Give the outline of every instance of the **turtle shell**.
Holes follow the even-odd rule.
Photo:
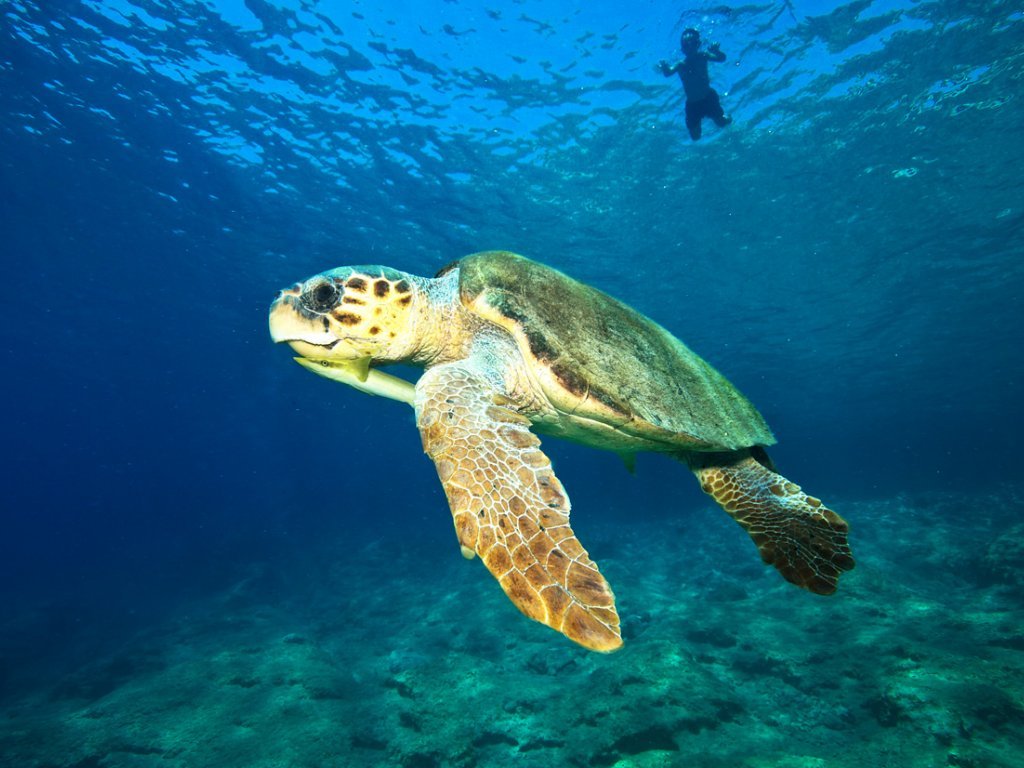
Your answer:
[[[550,403],[562,414],[607,424],[628,435],[662,444],[664,450],[731,450],[776,442],[759,412],[729,381],[662,327],[625,304],[554,269],[509,252],[491,251],[471,255],[458,262],[461,300],[468,309],[512,334]]]

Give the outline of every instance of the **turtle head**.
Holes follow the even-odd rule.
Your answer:
[[[365,361],[391,362],[406,359],[413,344],[413,321],[416,310],[417,278],[401,272],[380,266],[343,267],[322,273],[282,291],[271,307],[269,321],[270,334],[275,342],[288,344],[303,358],[329,364]]]

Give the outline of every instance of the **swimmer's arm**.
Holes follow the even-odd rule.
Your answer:
[[[663,60],[658,63],[658,69],[665,77],[669,77],[678,71],[681,62],[677,62],[674,64],[670,65],[665,61]]]
[[[720,63],[726,61],[726,55],[721,51],[718,43],[713,43],[708,46],[707,55],[708,60]]]

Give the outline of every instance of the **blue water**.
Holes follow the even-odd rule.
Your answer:
[[[0,598],[0,764],[16,766],[225,765],[226,739],[214,680],[232,679],[237,695],[257,695],[274,675],[233,658],[230,674],[212,666],[194,730],[123,740],[125,700],[160,705],[182,636],[202,637],[208,658],[257,642],[226,633],[259,624],[289,651],[317,646],[325,666],[377,665],[317,684],[335,725],[315,731],[322,752],[300,752],[289,709],[267,713],[263,751],[237,752],[237,765],[498,765],[516,758],[579,765],[719,765],[794,765],[911,765],[867,745],[863,722],[911,741],[924,765],[1010,765],[1022,738],[1021,479],[1024,190],[1021,141],[1024,16],[1015,2],[783,2],[748,5],[592,2],[216,2],[9,0],[0,7],[0,242],[7,288],[0,344],[4,370]],[[612,657],[591,656],[515,612],[479,563],[462,564],[441,488],[406,408],[307,374],[267,336],[266,310],[279,288],[339,264],[379,263],[426,276],[462,254],[506,248],[553,265],[630,303],[674,332],[733,381],[760,409],[777,435],[776,465],[851,521],[858,564],[830,603],[787,589],[676,464],[643,455],[633,476],[616,457],[547,439],[543,445],[573,501],[574,528],[616,588],[628,648]],[[979,691],[961,692],[974,670],[927,694],[895,692],[884,673],[865,690],[827,688],[840,673],[821,672],[820,710],[860,712],[841,728],[814,708],[772,722],[767,713],[795,705],[742,678],[743,669],[779,669],[744,657],[768,634],[758,615],[786,615],[797,637],[825,625],[831,653],[868,661],[884,647],[937,680],[934,625],[908,625],[941,610],[949,635],[997,626],[989,647],[944,642],[949,670],[1002,669]],[[655,71],[690,25],[728,54],[710,73],[733,124],[692,142],[685,133],[681,86]],[[668,680],[685,685],[665,646],[744,702],[657,721]],[[479,678],[546,691],[528,706],[454,690],[439,670],[480,668]],[[565,716],[551,702],[574,673],[588,703],[554,735],[536,723]],[[336,721],[391,719],[408,704],[392,730],[347,732]],[[718,614],[726,587],[748,590],[742,612]],[[491,736],[455,744],[431,718],[451,707],[442,727]],[[794,640],[771,657],[797,677],[814,673],[786,656]],[[962,702],[992,699],[1008,701],[994,715]],[[741,732],[752,740],[742,759],[727,754]],[[709,624],[732,633],[707,651]],[[987,605],[999,616],[967,614],[959,606]],[[290,630],[271,611],[284,609],[303,630]],[[435,671],[396,680],[394,669]],[[68,723],[94,723],[87,737]]]

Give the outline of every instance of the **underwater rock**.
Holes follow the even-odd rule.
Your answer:
[[[996,538],[988,547],[982,559],[982,565],[986,573],[990,576],[992,583],[1015,587],[1024,586],[1024,523],[1014,526]]]

